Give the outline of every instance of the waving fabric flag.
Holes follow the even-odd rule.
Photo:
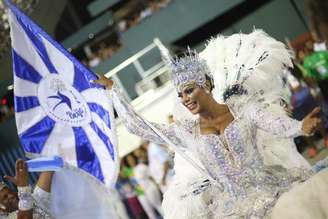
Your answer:
[[[14,86],[16,122],[21,144],[29,157],[60,156],[67,162],[87,172],[109,186],[114,182],[118,171],[116,146],[117,142],[115,133],[113,109],[104,89],[98,85],[89,82],[96,79],[96,75],[81,64],[60,45],[47,34],[29,18],[7,0],[6,2],[10,20],[14,77]]]

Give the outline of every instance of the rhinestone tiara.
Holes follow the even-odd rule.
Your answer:
[[[171,78],[175,87],[176,87],[178,91],[181,91],[182,85],[193,82],[202,87],[204,87],[206,80],[206,74],[212,81],[212,75],[209,69],[205,60],[200,58],[197,52],[188,48],[186,52],[184,53],[182,58],[176,57],[178,56],[172,57],[168,54],[168,50],[166,53],[162,53],[163,60],[169,68],[171,72]]]

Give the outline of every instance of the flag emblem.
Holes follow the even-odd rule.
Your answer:
[[[91,113],[89,108],[83,97],[80,94],[75,88],[68,84],[57,75],[55,74],[51,74],[41,81],[39,85],[37,94],[40,101],[40,105],[50,118],[57,122],[60,122],[70,126],[81,126],[89,124],[91,121]]]

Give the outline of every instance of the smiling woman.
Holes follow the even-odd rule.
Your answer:
[[[174,144],[176,151],[182,154],[187,154],[200,169],[206,169],[202,174],[189,172],[184,169],[177,170],[175,181],[164,196],[164,214],[166,219],[181,218],[270,218],[272,210],[280,195],[292,188],[294,184],[300,184],[302,192],[307,186],[301,183],[311,177],[313,173],[310,168],[301,165],[290,169],[280,166],[267,166],[263,161],[265,157],[259,152],[261,146],[257,144],[257,131],[262,130],[283,138],[292,138],[299,135],[312,133],[317,127],[320,120],[317,116],[319,109],[315,109],[302,122],[291,119],[286,114],[274,115],[267,111],[258,99],[271,85],[276,83],[277,73],[285,66],[291,65],[290,54],[283,44],[267,36],[263,31],[256,30],[250,34],[237,34],[226,38],[221,36],[211,41],[202,54],[201,59],[196,52],[188,50],[186,56],[182,58],[172,58],[167,51],[163,51],[164,60],[172,74],[172,80],[182,104],[195,117],[181,119],[170,125],[149,123],[135,113],[121,95],[116,86],[112,88],[112,84],[105,77],[101,77],[97,82],[103,85],[110,84],[107,89],[111,90],[110,97],[119,116],[130,132],[150,141],[160,144]],[[254,84],[250,79],[255,73],[262,74],[262,83]],[[304,210],[309,212],[326,211],[318,206]],[[275,218],[283,218],[284,212],[278,210]],[[215,99],[213,94],[219,95],[220,102]],[[212,72],[217,80],[212,83]],[[211,92],[213,83],[216,87],[215,92]],[[306,197],[300,201],[307,201]],[[287,191],[286,196],[290,196]]]

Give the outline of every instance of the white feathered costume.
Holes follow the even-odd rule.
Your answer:
[[[213,75],[215,87],[212,93],[216,100],[221,103],[225,103],[229,99],[233,100],[237,108],[241,108],[246,104],[256,103],[260,104],[274,115],[281,115],[286,113],[280,103],[285,88],[281,80],[283,68],[292,67],[292,55],[283,43],[277,41],[260,30],[255,30],[250,34],[236,34],[228,37],[220,36],[209,41],[205,49],[200,55],[207,63]],[[213,194],[213,190],[206,190],[207,177],[202,174],[177,154],[175,158],[175,167],[176,175],[168,190],[164,195],[163,204],[165,219],[210,218],[220,218],[215,215],[215,210],[211,205],[212,199],[221,199]],[[324,205],[328,201],[326,197],[328,184],[328,171],[324,170],[303,183],[297,185],[279,198],[269,218],[328,218],[328,213]],[[310,164],[297,152],[293,139],[289,138],[283,139],[259,130],[256,137],[258,149],[262,155],[265,164],[269,166],[281,166],[287,169],[300,168],[311,170]],[[176,121],[194,117],[178,103],[174,114]],[[237,95],[238,91],[231,89],[236,84],[242,84],[247,91],[247,95]],[[198,192],[200,188],[204,188],[199,195],[188,195],[194,191]],[[196,162],[198,159],[189,154]],[[199,161],[198,166],[202,166]]]
[[[254,98],[254,101],[261,103],[264,108],[274,115],[285,115],[287,114],[283,107],[280,100],[284,98],[284,94],[286,89],[282,81],[284,67],[294,67],[291,61],[292,57],[292,53],[286,48],[284,44],[272,38],[261,30],[255,30],[250,34],[245,34],[239,33],[228,37],[220,36],[214,39],[210,40],[206,49],[199,55],[206,60],[213,75],[214,79],[215,87],[212,93],[218,102],[225,103],[224,94],[233,84],[243,84],[249,95],[240,97],[237,101],[239,105],[243,105],[247,98]],[[284,139],[275,136],[258,129],[257,140],[260,152],[263,154],[265,164],[270,165],[281,165],[286,168],[290,168],[304,166],[302,167],[310,168],[309,164],[297,151],[292,138]]]

